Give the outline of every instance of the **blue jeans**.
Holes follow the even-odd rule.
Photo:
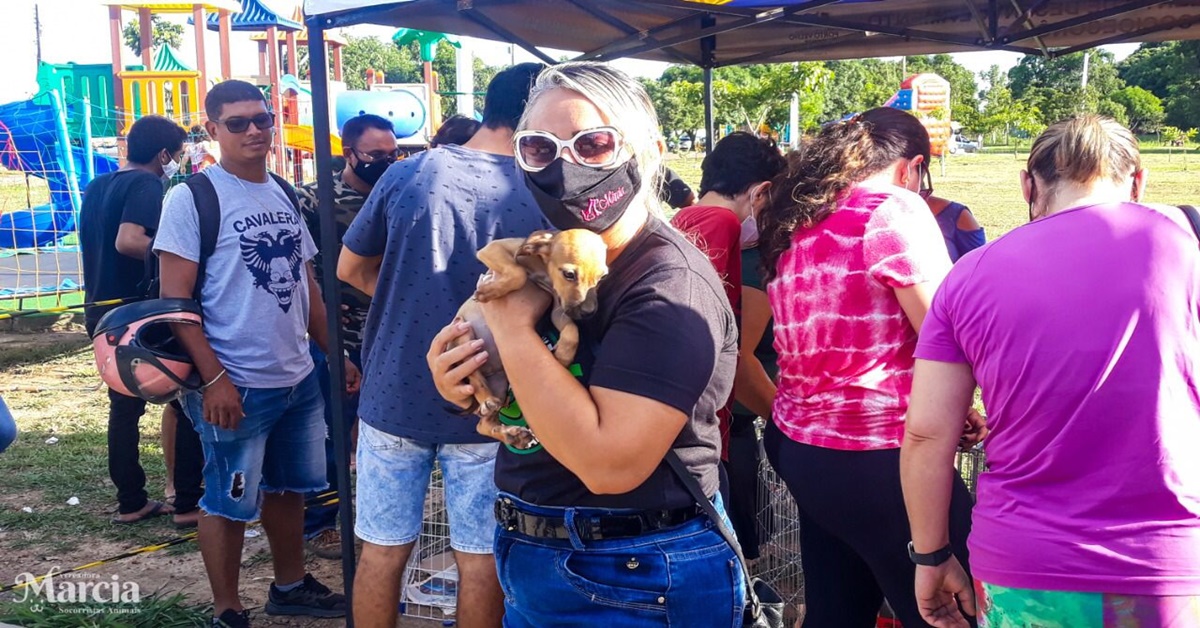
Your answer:
[[[315,499],[320,495],[338,491],[338,472],[334,447],[331,387],[326,356],[310,340],[310,353],[314,362],[314,370],[319,376],[321,391],[325,404],[324,419],[329,435],[325,442],[326,473],[329,487],[326,491],[315,491],[305,495],[306,503],[304,525],[304,536],[306,540],[314,537],[326,530],[336,529],[339,506],[338,502],[324,503],[334,499],[336,495],[328,495],[320,499]],[[358,394],[345,397],[344,429],[347,436],[351,433],[353,424],[357,416]],[[351,362],[361,369],[361,352],[352,351],[349,357]]]
[[[1,397],[0,400],[0,452],[2,452],[10,445],[14,442],[17,436],[17,428],[14,418]]]
[[[362,421],[359,430],[355,534],[359,538],[374,545],[399,546],[415,543],[422,531],[426,493],[436,458],[444,481],[444,499],[449,526],[450,544],[454,550],[472,554],[492,554],[495,525],[493,506],[498,492],[494,480],[494,464],[500,443],[495,441],[479,444],[431,444],[404,438],[383,432]]]
[[[619,626],[625,628],[677,626],[691,628],[740,628],[744,604],[744,578],[735,553],[709,519],[702,515],[682,525],[631,538],[594,541],[535,538],[497,528],[495,550],[498,573],[505,596],[504,628],[563,626]],[[552,508],[535,506],[505,494],[521,511],[536,515],[578,518],[622,512],[597,508]],[[719,496],[715,501],[718,511],[724,513]]]
[[[244,416],[236,429],[231,430],[210,424],[203,419],[203,393],[190,393],[182,399],[183,408],[199,434],[204,453],[204,494],[198,505],[207,513],[234,521],[249,522],[257,518],[261,507],[261,491],[276,493],[289,492],[302,493],[324,490],[327,485],[323,450],[327,431],[322,417],[324,411],[317,374],[312,371],[296,386],[280,388],[236,388],[241,396]]]

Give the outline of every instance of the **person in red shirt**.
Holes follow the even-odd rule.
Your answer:
[[[742,285],[742,248],[756,243],[758,235],[756,217],[760,209],[769,203],[770,182],[787,164],[773,141],[756,137],[750,133],[736,132],[721,139],[703,161],[700,194],[697,204],[683,209],[672,218],[672,225],[684,233],[713,263],[735,315],[740,321]],[[732,510],[737,510],[738,498],[754,500],[755,485],[731,487],[729,466],[739,463],[729,459],[729,445],[733,417],[731,408],[738,391],[736,387],[718,413],[722,441],[721,489]],[[739,528],[754,522],[734,521],[735,530],[741,535]],[[741,374],[744,362],[739,355],[738,378]]]

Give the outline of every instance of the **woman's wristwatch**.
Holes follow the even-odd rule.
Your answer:
[[[946,562],[953,555],[950,543],[933,553],[920,553],[916,552],[912,542],[910,541],[907,546],[909,557],[914,564],[922,566],[938,566]]]

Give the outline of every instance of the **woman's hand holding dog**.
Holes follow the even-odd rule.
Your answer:
[[[452,323],[439,331],[432,341],[426,357],[438,393],[446,400],[464,409],[470,407],[475,390],[470,384],[466,383],[466,378],[481,367],[488,360],[488,353],[483,348],[484,342],[478,339],[447,350],[451,342],[461,336],[471,333],[471,326],[457,318]]]

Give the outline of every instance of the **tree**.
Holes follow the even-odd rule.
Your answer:
[[[675,140],[683,134],[693,135],[704,124],[702,96],[702,84],[681,80],[665,83],[661,80],[641,79],[655,107],[664,136]]]
[[[991,143],[995,143],[997,134],[1003,133],[1006,144],[1011,135],[1015,103],[1009,85],[1007,73],[1000,69],[999,65],[992,65],[988,71],[982,72],[980,76],[986,84],[986,88],[980,92],[980,97],[984,102],[979,122],[980,130],[991,134]]]
[[[1112,53],[1102,50],[1091,50],[1054,58],[1027,55],[1009,73],[1010,85],[1014,99],[1027,101],[1039,110],[1043,116],[1042,123],[1047,125],[1079,113],[1097,113],[1104,112],[1120,115],[1120,110],[1111,103],[1103,103],[1108,96],[1122,89],[1125,85],[1124,81],[1119,77]],[[1083,86],[1084,55],[1089,55],[1089,66],[1087,87]]]
[[[152,29],[151,40],[152,49],[164,44],[177,49],[181,46],[184,29],[183,25],[162,19],[158,14],[151,14],[151,25]],[[138,20],[132,20],[124,26],[122,33],[124,42],[137,56],[142,54],[140,31],[140,25]]]
[[[382,70],[385,75],[385,82],[394,83],[421,82],[421,70],[418,56],[414,55],[407,49],[400,49],[390,42],[386,42],[376,37],[361,37],[349,36],[342,53],[344,79],[349,89],[361,90],[366,88],[366,73],[367,69]]]
[[[1186,131],[1173,126],[1164,126],[1161,130],[1161,134],[1163,141],[1168,145],[1168,158],[1169,160],[1174,148],[1183,148],[1185,171],[1187,168],[1187,162],[1186,158],[1187,152],[1186,146],[1188,142],[1194,141],[1198,132],[1197,128],[1192,128]]]
[[[902,78],[900,64],[876,59],[864,59],[826,62],[825,66],[832,74],[824,91],[822,104],[821,121],[835,121],[845,116],[883,105],[899,88]]]
[[[1153,133],[1158,131],[1163,122],[1165,115],[1161,100],[1150,91],[1136,86],[1128,86],[1110,96],[1111,101],[1120,105],[1124,109],[1130,128],[1137,133]]]
[[[787,121],[789,104],[793,93],[802,94],[801,102],[808,105],[805,117],[814,125],[819,112],[819,102],[813,102],[822,91],[831,74],[821,63],[805,62],[746,66],[746,76],[740,77],[735,81],[723,79],[726,100],[737,110],[739,124],[744,122],[746,130],[756,132],[765,124],[774,128],[782,128]]]
[[[1181,41],[1175,42],[1143,44],[1138,50],[1119,64],[1118,69],[1121,78],[1131,85],[1146,89],[1162,100],[1165,123],[1185,129],[1200,124],[1200,41]]]

